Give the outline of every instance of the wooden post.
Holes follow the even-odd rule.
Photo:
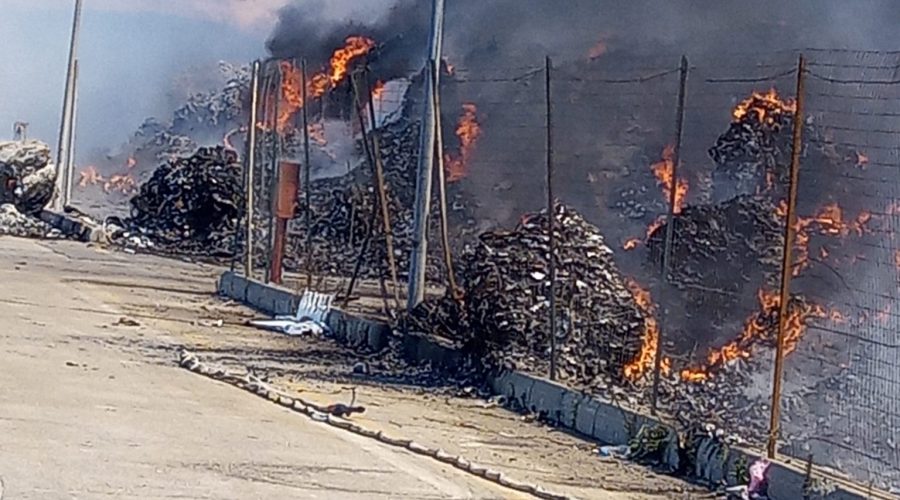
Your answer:
[[[244,178],[245,187],[245,221],[246,225],[244,247],[244,277],[252,278],[254,260],[253,253],[254,240],[253,236],[254,204],[254,173],[256,166],[257,126],[258,116],[261,62],[257,60],[253,65],[251,83],[251,105],[248,134],[248,142],[246,150],[246,170]],[[236,237],[236,248],[238,238]]]
[[[777,338],[775,364],[773,376],[771,408],[767,452],[769,459],[774,459],[777,453],[777,442],[780,424],[780,407],[784,362],[785,340],[790,298],[790,286],[792,274],[792,254],[795,236],[796,208],[802,139],[803,117],[805,98],[805,58],[801,53],[798,62],[796,90],[796,109],[793,119],[793,133],[788,202],[783,252],[778,332]]]
[[[673,244],[677,197],[678,174],[684,131],[684,121],[686,97],[686,87],[689,67],[687,58],[683,55],[681,59],[679,88],[676,113],[676,137],[672,159],[673,163],[666,221],[666,229],[662,261],[662,270],[663,302],[660,311],[660,315],[656,349],[654,361],[653,383],[651,397],[651,413],[655,415],[658,407],[658,396],[663,355],[663,341],[668,321],[668,306],[671,301],[670,290],[668,278],[671,267],[671,248]]]
[[[440,225],[443,253],[443,258],[448,278],[448,285],[451,296],[458,300],[461,299],[456,282],[450,246],[446,187],[446,175],[444,164],[444,157],[442,135],[442,118],[438,72],[440,71],[440,64],[430,66],[431,76],[434,80],[434,89],[433,96],[435,112],[435,156],[437,180],[439,197],[440,219]]]
[[[396,308],[400,307],[399,284],[394,252],[392,225],[390,218],[390,205],[387,193],[382,160],[378,137],[376,132],[377,124],[373,101],[374,95],[374,90],[369,84],[366,73],[363,74],[365,88],[368,94],[368,105],[371,127],[370,134],[375,178],[377,183],[377,190],[380,202],[386,252],[386,258],[392,282],[393,292]],[[365,124],[360,120],[363,133],[365,139]],[[359,93],[357,88],[355,92],[357,102],[359,105]]]
[[[552,129],[551,82],[552,63],[550,57],[545,56],[545,95],[546,117],[546,171],[547,205],[549,249],[549,303],[550,309],[549,316],[550,350],[550,380],[556,380],[557,372],[556,308],[556,249],[555,226],[555,201],[553,192]]]
[[[312,285],[313,265],[312,266],[313,252],[312,246],[311,209],[311,197],[312,189],[311,178],[310,145],[308,116],[307,71],[307,62],[304,58],[301,63],[302,67],[301,85],[302,89],[302,120],[304,144],[303,183],[304,197],[305,201],[304,205],[304,219],[306,231],[306,240],[305,245],[306,257],[307,289],[311,289]]]

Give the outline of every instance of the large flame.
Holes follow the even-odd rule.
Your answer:
[[[459,153],[455,155],[448,153],[445,154],[445,169],[448,182],[453,182],[465,177],[468,168],[468,164],[476,144],[482,133],[481,127],[477,118],[477,108],[475,104],[466,102],[463,106],[463,111],[458,121],[456,133],[460,143]]]
[[[735,360],[750,358],[753,346],[759,343],[776,341],[781,300],[777,293],[760,289],[758,295],[760,309],[748,318],[739,337],[719,349],[714,349],[709,352],[705,364],[699,368],[686,369],[681,372],[682,379],[694,382],[701,382],[707,380],[715,370]],[[789,304],[787,318],[785,324],[784,354],[788,355],[796,349],[806,329],[806,324],[809,319],[830,317],[837,322],[844,318],[839,311],[828,313],[823,307],[800,300],[791,300]]]
[[[671,199],[671,190],[673,183],[673,177],[675,168],[674,161],[674,145],[667,145],[663,150],[661,160],[651,166],[653,172],[657,179],[658,183],[662,188],[667,202]],[[674,213],[677,214],[681,212],[689,187],[688,181],[683,178],[679,178],[675,184],[675,200]]]
[[[375,42],[368,38],[361,36],[350,36],[345,41],[345,46],[336,50],[333,54],[330,60],[330,66],[329,77],[332,85],[336,86],[344,79],[348,71],[348,64],[355,58],[366,54],[375,46]]]
[[[632,279],[627,279],[625,283],[645,317],[644,330],[642,336],[642,344],[640,353],[624,367],[624,374],[627,379],[634,381],[639,379],[645,373],[654,367],[656,354],[659,347],[659,329],[657,321],[654,316],[656,308],[649,291]],[[667,358],[663,358],[661,364],[661,372],[666,375],[671,371],[671,361]]]
[[[307,80],[306,90],[308,99],[321,97],[328,89],[339,85],[347,76],[350,64],[353,60],[368,53],[375,45],[374,40],[361,36],[350,36],[345,41],[345,45],[333,52],[326,70],[313,73]],[[280,66],[282,74],[281,93],[278,116],[278,131],[284,131],[297,111],[304,106],[302,83],[302,70],[289,61],[281,61]]]
[[[796,110],[796,102],[791,99],[782,100],[779,96],[776,90],[772,88],[768,92],[764,93],[754,91],[750,96],[737,105],[732,114],[734,120],[739,121],[747,117],[749,113],[753,112],[760,123],[767,123],[771,124],[775,123],[779,116],[783,114],[793,114]]]

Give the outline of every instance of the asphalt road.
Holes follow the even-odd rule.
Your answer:
[[[460,498],[511,498],[510,492],[428,460],[305,419],[244,392],[180,370],[171,363],[149,360],[112,346],[108,340],[126,335],[165,337],[168,332],[119,324],[119,318],[125,315],[115,299],[117,289],[86,284],[92,266],[102,264],[107,274],[154,276],[157,272],[151,260],[81,248],[74,252],[75,244],[59,244],[0,237],[0,475],[4,499],[147,499],[404,498],[427,499]],[[134,293],[152,304],[153,291],[151,285],[142,290],[118,290],[120,294]]]

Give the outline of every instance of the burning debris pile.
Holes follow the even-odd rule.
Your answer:
[[[782,101],[774,89],[766,93],[755,92],[732,111],[733,121],[708,152],[716,166],[713,176],[713,187],[719,191],[718,200],[740,194],[754,194],[770,191],[777,186],[782,191],[788,184],[791,144],[792,122],[797,103],[789,99]]]
[[[678,296],[684,303],[684,311],[687,322],[696,317],[695,332],[709,331],[709,321],[720,327],[727,322],[734,307],[752,300],[752,294],[764,285],[777,286],[783,245],[784,222],[777,214],[776,206],[765,196],[741,195],[727,201],[715,204],[685,206],[674,220],[674,232],[670,278],[679,291]],[[648,243],[649,254],[651,262],[661,262],[667,225],[663,224],[651,234]]]
[[[56,172],[55,166],[50,159],[50,150],[48,145],[39,141],[28,141],[0,142],[0,214],[0,233],[25,237],[58,237],[60,233],[36,218],[52,198],[55,190]]]
[[[368,235],[373,205],[377,198],[369,166],[364,163],[344,176],[313,181],[311,207],[311,223],[313,258],[313,268],[319,272],[348,276],[352,272],[360,247]],[[416,165],[419,130],[419,122],[400,117],[376,130],[383,162],[397,266],[401,277],[407,271],[412,243],[412,229],[416,182]],[[291,223],[285,265],[289,269],[302,269],[305,256],[306,234],[304,216],[301,212]],[[377,250],[364,262],[363,275],[375,278],[384,272],[384,249],[380,215],[375,221],[372,247]],[[455,192],[451,185],[448,189],[448,204],[453,207],[450,214],[452,226],[461,232],[475,223],[468,215],[461,194]],[[439,281],[445,275],[438,245],[434,244],[429,247],[426,275],[432,280]],[[438,210],[433,210],[430,241],[439,242]],[[302,208],[306,202],[301,199],[298,204]]]
[[[230,255],[233,249],[235,229],[243,202],[241,165],[237,161],[237,155],[221,146],[199,148],[193,155],[173,159],[159,167],[131,201],[131,216],[124,221],[111,220],[120,228],[112,234],[112,239],[124,245],[147,249],[206,255]]]
[[[409,318],[412,326],[462,342],[496,362],[518,369],[545,372],[549,361],[549,273],[547,255],[549,255],[548,216],[545,212],[526,215],[513,231],[486,232],[462,256],[460,278],[466,292],[459,303],[449,296],[438,301],[423,303]],[[621,380],[626,365],[639,357],[645,323],[643,314],[617,268],[610,249],[597,229],[568,207],[559,203],[555,210],[555,233],[558,240],[556,301],[559,312],[558,325],[559,379],[578,385],[604,388],[613,380]]]

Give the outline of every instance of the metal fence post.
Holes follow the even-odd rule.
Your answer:
[[[251,82],[251,104],[246,152],[246,171],[244,177],[244,188],[245,202],[244,217],[246,226],[245,230],[244,253],[244,276],[252,279],[253,265],[253,246],[254,190],[254,173],[256,166],[257,129],[259,93],[261,62],[258,60],[253,63]],[[238,243],[240,231],[240,226],[235,236],[235,256],[237,255]]]
[[[271,171],[269,176],[268,195],[268,202],[269,208],[268,219],[268,228],[266,254],[267,261],[265,277],[265,283],[269,283],[273,264],[273,260],[272,256],[274,241],[275,207],[275,191],[278,184],[278,165],[280,134],[279,125],[279,109],[283,91],[283,76],[280,64],[276,65],[276,71],[273,112],[273,124],[272,131],[273,135],[272,146]]]
[[[666,229],[662,261],[662,271],[663,302],[660,311],[660,315],[656,351],[654,355],[654,361],[653,382],[651,398],[651,412],[655,415],[658,407],[658,396],[663,355],[663,338],[667,323],[669,296],[669,285],[668,278],[671,266],[671,251],[674,235],[674,223],[676,212],[678,176],[678,171],[684,132],[684,120],[686,97],[686,87],[689,69],[687,57],[683,55],[681,59],[679,87],[676,115],[676,136],[672,159],[672,172],[666,221]]]
[[[793,130],[788,202],[785,231],[781,278],[779,319],[774,371],[773,376],[771,408],[767,453],[770,459],[774,459],[777,451],[777,439],[779,434],[781,393],[784,364],[784,345],[786,329],[786,323],[789,307],[790,284],[792,275],[792,253],[795,236],[796,212],[800,156],[802,148],[802,138],[805,78],[805,57],[801,54],[798,61],[796,88],[796,109],[793,119]]]
[[[305,58],[301,61],[302,72],[301,76],[302,110],[302,120],[304,147],[303,184],[302,188],[305,194],[304,220],[306,232],[306,242],[305,242],[307,282],[307,289],[312,289],[312,279],[313,271],[312,260],[313,256],[312,245],[311,216],[311,193],[312,189],[311,180],[310,148],[309,125],[308,121],[307,68],[307,62]]]
[[[553,189],[553,168],[551,82],[552,61],[549,56],[545,56],[545,65],[546,147],[546,170],[549,252],[549,297],[550,369],[549,378],[556,381],[557,373],[556,305],[555,291],[556,287],[556,256],[555,221],[555,203]]]

